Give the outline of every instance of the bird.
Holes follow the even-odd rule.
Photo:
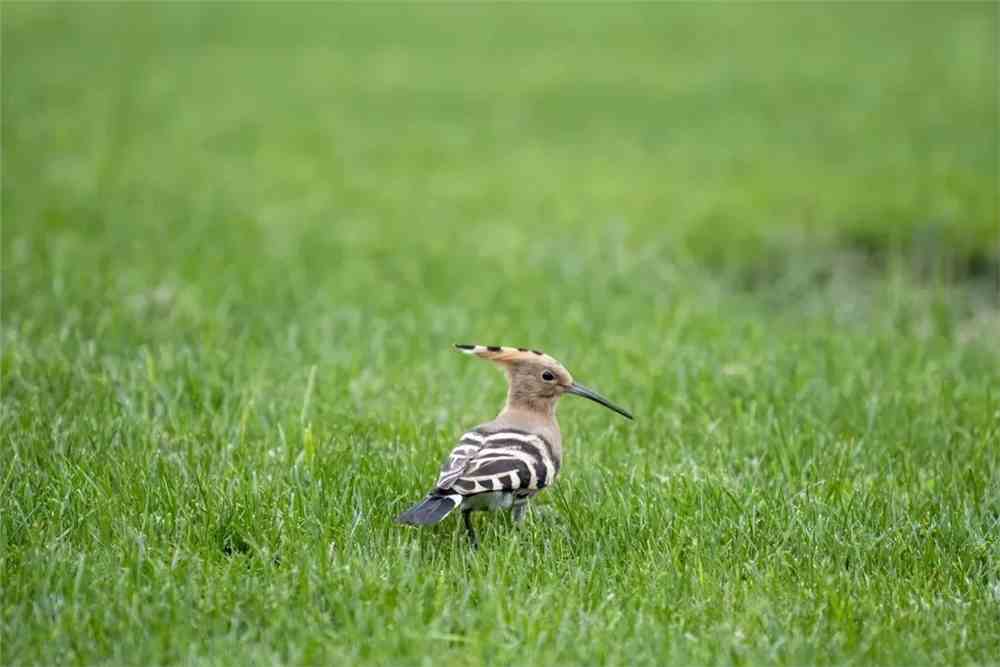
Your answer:
[[[556,417],[556,408],[561,395],[572,394],[589,399],[631,420],[634,416],[595,391],[575,382],[569,371],[557,360],[539,350],[518,347],[454,344],[459,351],[495,363],[506,373],[508,384],[506,402],[497,417],[464,433],[441,467],[433,489],[418,503],[395,518],[398,523],[419,526],[437,524],[459,507],[470,545],[476,550],[479,544],[472,520],[473,511],[496,511],[510,509],[514,523],[522,521],[529,500],[556,480],[562,465],[562,437]]]

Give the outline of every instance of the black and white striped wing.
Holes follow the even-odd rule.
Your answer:
[[[435,488],[443,490],[450,489],[463,473],[468,466],[470,462],[481,449],[486,437],[474,430],[463,435],[458,445],[454,448],[441,468]]]
[[[452,488],[463,495],[474,495],[480,493],[495,491],[519,492],[528,494],[539,491],[552,483],[558,473],[559,466],[547,442],[538,435],[511,431],[502,431],[487,436],[479,449],[454,481]]]

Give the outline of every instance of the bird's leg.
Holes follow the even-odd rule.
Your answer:
[[[523,520],[527,506],[527,498],[522,498],[514,501],[511,512],[513,521],[515,524],[520,522]]]
[[[471,511],[463,511],[462,513],[464,525],[465,526],[470,544],[473,549],[478,549],[478,539],[471,520]]]

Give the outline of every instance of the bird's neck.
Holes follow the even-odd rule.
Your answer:
[[[561,460],[561,435],[560,428],[554,413],[554,407],[546,411],[539,411],[535,405],[526,407],[508,403],[493,422],[497,428],[513,428],[541,435],[552,448],[553,454],[557,460]]]
[[[517,392],[514,387],[510,387],[504,407],[500,414],[516,414],[520,416],[530,416],[537,419],[554,421],[558,397],[545,397]]]

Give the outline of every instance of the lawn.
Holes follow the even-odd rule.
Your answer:
[[[7,665],[758,665],[1000,665],[1000,225],[998,214],[997,4],[724,4],[31,4],[2,3],[2,400],[0,404],[0,663]],[[477,517],[482,547],[471,552],[455,517],[423,531],[393,524],[393,517],[425,493],[458,434],[495,414],[505,397],[501,374],[451,349],[453,342],[534,346],[562,360],[577,378],[637,414],[634,423],[571,396],[559,410],[567,450],[561,477],[518,528],[505,516]]]

